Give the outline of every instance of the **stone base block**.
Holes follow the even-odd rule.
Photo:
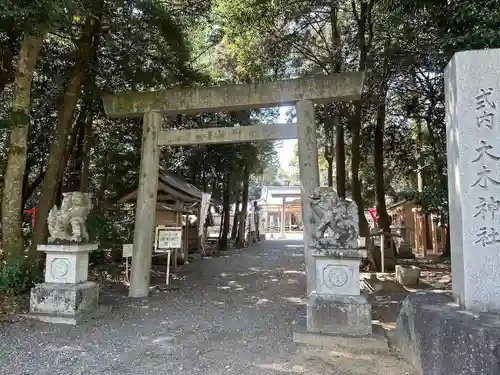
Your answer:
[[[85,313],[81,313],[73,316],[58,315],[38,313],[33,313],[25,314],[26,317],[36,319],[43,322],[55,324],[60,324],[77,325],[88,322],[103,316],[111,310],[111,306],[100,306],[96,309]]]
[[[395,269],[396,273],[396,279],[398,283],[404,286],[410,287],[414,287],[418,286],[421,272],[421,270],[419,267],[413,266],[396,265]]]
[[[305,317],[297,319],[298,320],[294,328],[293,337],[293,341],[298,344],[302,344],[320,347],[325,349],[336,350],[357,351],[362,352],[366,351],[371,352],[388,352],[389,350],[388,341],[385,335],[383,328],[373,324],[373,334],[370,336],[357,336],[335,335],[320,333],[312,333],[307,331]]]
[[[317,294],[314,291],[309,297],[307,305],[307,330],[310,332],[354,336],[364,336],[372,334],[372,329],[371,306],[367,301],[365,297],[361,295],[357,296],[346,296]]]
[[[451,296],[445,294],[418,292],[407,297],[403,304],[396,322],[396,328],[390,341],[416,369],[420,375],[480,374],[485,375],[500,375],[500,315],[465,311],[455,304]]]
[[[99,296],[99,289],[98,285],[92,282],[86,282],[78,284],[69,284],[47,283],[39,284],[31,289],[30,302],[30,314],[39,314],[56,317],[73,318],[77,316],[89,313],[97,309]]]

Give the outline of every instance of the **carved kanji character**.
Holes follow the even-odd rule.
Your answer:
[[[488,203],[487,203],[485,198],[483,197],[479,197],[479,204],[475,206],[476,210],[477,210],[473,217],[478,217],[480,214],[484,221],[485,218],[485,215],[488,210]]]
[[[500,211],[500,200],[496,200],[494,197],[490,197],[490,203],[488,203],[488,210],[490,211],[492,215],[492,219],[495,219],[495,213],[499,213]]]
[[[482,247],[486,247],[488,245],[492,245],[497,243],[500,242],[498,238],[499,234],[495,229],[496,228],[489,228],[485,227],[481,227],[476,235],[479,238],[473,243],[479,243]]]
[[[476,109],[478,110],[486,108],[488,106],[493,109],[496,109],[496,106],[494,102],[489,99],[493,91],[493,88],[489,88],[486,90],[482,88],[478,90],[480,91],[480,93],[476,98]]]
[[[493,148],[490,144],[483,140],[480,141],[481,145],[480,147],[476,148],[476,153],[477,151],[478,155],[476,159],[472,160],[472,162],[476,162],[478,161],[485,155],[489,156],[492,159],[496,161],[500,160],[500,157],[495,155],[490,152]]]
[[[488,176],[491,172],[491,171],[487,166],[483,165],[482,167],[482,171],[478,172],[477,174],[478,178],[470,187],[474,187],[478,186],[484,189],[487,189],[489,180],[492,183],[497,186],[500,185],[500,182],[497,181]]]

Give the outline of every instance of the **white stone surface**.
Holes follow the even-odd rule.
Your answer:
[[[447,129],[448,178],[450,213],[450,229],[452,264],[453,294],[461,306],[471,310],[482,311],[500,311],[500,145],[498,141],[500,137],[500,49],[492,49],[456,53],[445,70],[446,117]]]
[[[53,245],[39,245],[36,250],[46,252],[45,283],[36,285],[31,289],[30,300],[30,312],[29,316],[45,322],[73,324],[77,324],[82,315],[86,315],[96,310],[98,306],[99,288],[97,284],[88,281],[88,267],[89,253],[98,248],[98,244],[67,244]]]
[[[73,315],[90,311],[97,307],[99,292],[99,288],[97,284],[88,281],[76,285],[72,285],[53,283],[47,283],[39,284],[31,289],[30,304],[30,311],[34,313],[42,313],[60,315]]]
[[[45,283],[52,283],[75,284],[87,281],[88,273],[88,263],[89,253],[98,248],[97,244],[73,244],[71,245],[40,245],[37,247],[38,251],[43,251],[47,253],[46,257],[45,278]]]
[[[73,245],[40,245],[37,247],[38,251],[44,251],[48,254],[45,259],[45,283],[76,284],[87,281],[89,261],[89,253],[97,248],[97,244],[75,244]]]
[[[37,250],[40,251],[58,253],[65,253],[86,252],[90,252],[98,249],[98,244],[64,244],[58,245],[54,244],[44,245],[37,245]]]
[[[201,144],[217,144],[232,143],[249,142],[267,140],[272,140],[293,139],[297,138],[297,128],[296,124],[290,123],[276,123],[274,124],[263,124],[240,127],[225,127],[198,129],[172,130],[163,130],[159,132],[158,144],[171,146]]]
[[[315,257],[316,263],[316,273],[317,293],[329,295],[360,295],[359,277],[359,269],[360,259],[331,258],[329,257]]]
[[[371,307],[365,296],[359,295],[341,295],[323,294],[314,292],[308,297],[307,308],[307,316],[306,325],[309,332],[323,333],[327,334],[338,335],[369,337],[372,333],[372,326]]]
[[[46,257],[46,262],[45,283],[58,283],[75,284],[87,281],[88,269],[88,261],[89,253],[68,253],[63,255],[56,253],[48,253]]]

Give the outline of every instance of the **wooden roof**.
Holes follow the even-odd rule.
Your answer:
[[[185,203],[199,203],[202,199],[202,191],[197,188],[196,187],[180,177],[172,173],[163,171],[159,173],[158,181],[157,202],[160,203],[172,204],[178,201]],[[124,196],[117,202],[122,203],[135,203],[137,199],[137,188],[135,190]]]

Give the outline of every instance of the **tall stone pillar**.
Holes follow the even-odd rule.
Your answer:
[[[151,266],[154,237],[155,216],[156,208],[159,162],[159,147],[157,143],[158,137],[158,133],[161,127],[161,117],[160,113],[154,112],[144,113],[139,182],[136,206],[131,277],[129,293],[129,297],[146,297],[149,293]]]
[[[500,146],[498,142],[500,135],[500,85],[498,80],[499,72],[500,49],[488,49],[456,53],[446,68],[444,76],[445,86],[448,166],[448,182],[452,277],[453,295],[462,308],[474,311],[500,312],[500,274],[498,270],[500,263]]]
[[[319,185],[318,152],[316,133],[316,123],[314,105],[312,101],[308,100],[301,100],[296,103],[297,127],[300,178],[302,211],[303,223],[303,235],[305,259],[307,283],[307,296],[315,289],[315,265],[313,257],[309,250],[311,243],[313,228],[308,218],[311,217],[310,204],[310,198],[313,189]]]

